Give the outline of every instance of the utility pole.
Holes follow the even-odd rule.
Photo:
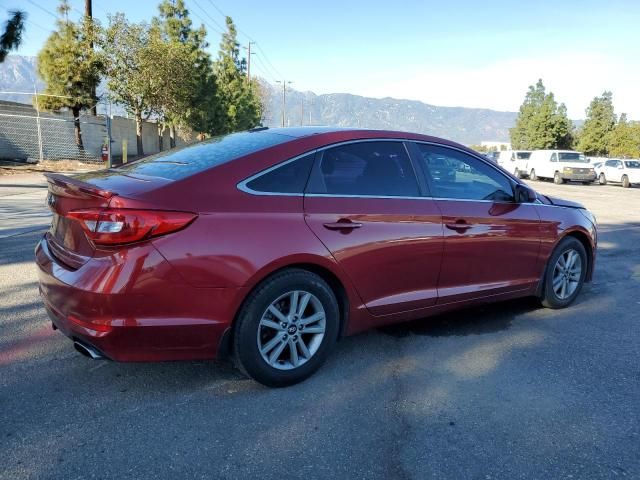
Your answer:
[[[300,110],[301,114],[300,121],[300,125],[303,126],[304,124],[304,96],[301,100],[301,106],[300,104],[301,109]]]
[[[85,17],[90,21],[92,21],[92,0],[85,0]],[[97,114],[97,103],[90,108],[91,115],[96,116]],[[94,85],[91,91],[92,100],[96,98],[96,89]],[[93,39],[90,40],[90,47],[92,51],[94,47]],[[92,33],[93,35],[93,30]]]
[[[249,41],[247,47],[244,47],[247,52],[247,83],[249,83],[251,79],[251,56],[256,54],[255,53],[255,52],[252,53],[251,49],[251,45],[256,43],[252,41]]]
[[[276,81],[276,83],[282,84],[282,107],[281,105],[282,110],[281,125],[283,127],[285,127],[285,123],[286,99],[286,85],[292,83],[291,81],[287,81],[284,80],[280,81]]]

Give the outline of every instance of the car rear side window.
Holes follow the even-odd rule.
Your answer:
[[[402,142],[388,141],[367,141],[341,145],[321,151],[317,155],[317,160],[310,179],[307,193],[316,194],[368,196],[420,196],[418,184],[409,158]]]
[[[288,194],[303,193],[314,161],[314,154],[312,153],[285,163],[263,173],[246,183],[246,187],[252,191],[266,193],[284,193]]]
[[[427,181],[431,188],[432,195],[437,198],[472,200],[513,201],[513,187],[508,178],[481,160],[460,151],[438,146],[425,144],[416,144],[420,153],[419,160]]]
[[[137,174],[164,178],[172,180],[178,180],[241,157],[291,140],[289,136],[261,131],[259,132],[241,132],[212,138],[196,144],[159,153],[117,168],[118,172],[129,174]]]

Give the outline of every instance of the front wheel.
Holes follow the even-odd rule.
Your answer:
[[[523,178],[522,177],[522,174],[520,172],[516,167],[514,170],[514,176],[519,179]]]
[[[587,270],[588,262],[585,248],[580,241],[572,237],[567,237],[561,241],[552,254],[546,267],[542,298],[542,303],[545,307],[557,309],[567,307],[576,299],[583,285]]]
[[[598,180],[600,185],[606,185],[607,183],[607,181],[604,173],[600,173]]]
[[[564,180],[559,172],[555,172],[554,177],[554,183],[559,185],[565,183],[565,180]]]
[[[530,170],[529,179],[533,181],[537,181],[538,178],[537,178],[536,174],[535,169]]]
[[[630,181],[627,175],[624,175],[622,178],[622,186],[625,188],[629,188],[631,184],[630,185]]]
[[[241,370],[260,383],[272,387],[283,387],[303,381],[314,373],[325,361],[337,340],[340,315],[338,304],[334,293],[324,280],[315,274],[304,270],[290,269],[278,273],[264,281],[247,299],[238,317],[234,338],[235,355]]]

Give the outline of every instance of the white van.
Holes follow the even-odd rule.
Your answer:
[[[520,150],[505,150],[499,152],[496,163],[509,172],[514,174],[518,178],[528,175],[528,161],[532,151]]]
[[[556,184],[561,184],[567,181],[577,181],[588,184],[596,180],[596,175],[595,170],[583,153],[566,150],[534,150],[529,158],[527,167],[530,180],[536,180],[540,178],[546,178],[553,179]]]

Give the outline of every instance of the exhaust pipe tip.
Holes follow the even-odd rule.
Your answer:
[[[106,358],[98,351],[95,348],[75,340],[74,343],[74,348],[80,353],[85,356],[95,360]]]

